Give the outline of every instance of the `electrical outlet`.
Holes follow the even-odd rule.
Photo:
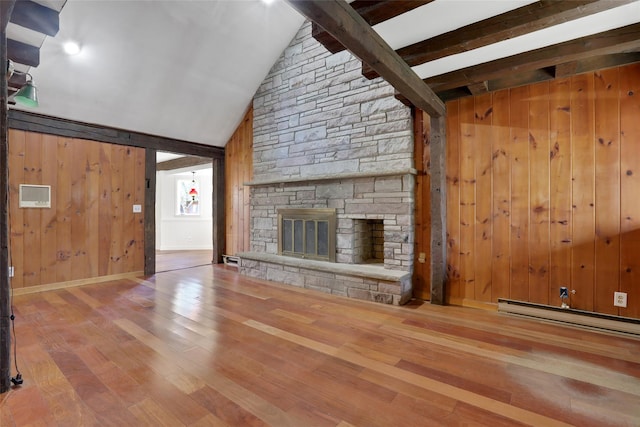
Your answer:
[[[11,266],[9,268],[8,274],[9,272],[9,278],[14,277],[14,268],[15,267]]]
[[[133,207],[133,213],[140,213],[142,212],[142,208],[140,204],[134,204]]]
[[[614,292],[614,306],[627,308],[627,293],[621,292]]]

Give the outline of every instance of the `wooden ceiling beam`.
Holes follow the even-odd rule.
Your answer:
[[[466,26],[397,50],[398,54],[411,66],[419,65],[443,57],[468,51],[526,34],[626,4],[635,0],[622,0],[618,1],[604,0],[577,0],[569,1],[543,0]],[[363,63],[362,74],[367,78],[372,79],[379,76],[372,68]]]
[[[590,57],[583,60],[571,62],[568,64],[558,64],[555,68],[555,78],[567,77],[578,74],[619,66],[640,62],[640,52],[630,52],[624,53]]]
[[[26,75],[17,73],[14,72],[14,73],[11,77],[8,82],[8,88],[11,89],[19,89],[26,84]]]
[[[382,1],[356,0],[351,3],[351,7],[371,26],[387,20],[433,1],[434,0],[386,0]],[[345,50],[345,47],[320,26],[314,22],[312,24],[312,36],[333,54]]]
[[[472,95],[479,95],[488,92],[489,88],[488,87],[488,82],[486,81],[483,81],[475,83],[468,85],[468,88]]]
[[[369,64],[391,85],[410,100],[413,105],[433,116],[437,117],[445,115],[446,110],[444,104],[435,94],[375,31],[364,20],[350,5],[342,0],[322,1],[288,0],[291,5],[302,14],[325,29],[361,60]]]
[[[30,45],[11,39],[7,39],[7,56],[15,63],[23,64],[29,66],[37,67],[40,61],[39,48],[34,46]]]
[[[18,0],[15,4],[10,20],[10,22],[15,24],[49,36],[55,36],[59,30],[59,12],[29,0]]]
[[[15,0],[9,0],[5,1],[0,1],[0,30],[4,33],[9,22],[12,14],[15,7]]]
[[[578,61],[574,61],[564,64],[559,64],[554,67],[549,67],[515,74],[511,73],[507,75],[486,82],[488,91],[493,91],[505,89],[542,82],[556,78],[566,78],[571,76],[640,62],[640,52],[631,52],[593,57]],[[477,95],[469,90],[473,85],[446,90],[436,93],[445,102],[469,96]]]
[[[65,137],[83,139],[107,143],[178,153],[203,157],[208,157],[212,159],[225,159],[224,148],[202,144],[118,129],[48,116],[20,110],[8,110],[9,128],[33,132],[50,134]]]
[[[557,78],[567,77],[575,74],[578,66],[578,61],[565,62],[567,63],[557,64],[554,68],[554,77]]]
[[[185,156],[157,163],[156,168],[157,171],[166,171],[185,168],[190,167],[200,166],[206,164],[212,165],[212,159],[203,157],[193,156]]]
[[[515,74],[510,74],[497,79],[489,80],[487,84],[489,91],[493,91],[527,85],[554,79],[554,72],[553,67],[544,68]]]
[[[633,51],[640,49],[640,22],[620,28],[523,53],[431,77],[424,80],[432,89],[438,92],[472,84],[479,81],[490,80],[501,78],[511,73],[520,73],[554,66],[561,63],[586,59],[590,57]]]
[[[473,96],[466,85],[465,87],[456,88],[443,91],[437,93],[438,95],[445,103],[453,100],[466,97]]]

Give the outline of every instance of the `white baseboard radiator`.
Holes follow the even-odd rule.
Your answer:
[[[614,332],[632,335],[640,338],[640,319],[612,315],[592,312],[568,308],[558,307],[501,298],[498,301],[498,311],[506,313],[530,317],[548,321],[558,322],[575,326],[579,326],[603,331]]]

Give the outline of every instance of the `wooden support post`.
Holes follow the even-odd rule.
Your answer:
[[[223,262],[222,257],[225,251],[225,181],[224,158],[213,158],[213,195],[212,199],[213,225],[213,250],[212,263],[219,263]]]
[[[16,0],[0,1],[0,144],[0,199],[1,203],[0,214],[0,393],[6,392],[10,389],[11,365],[11,289],[9,275],[9,236],[8,193],[9,189],[8,162],[8,117],[7,56],[7,43],[6,28]]]
[[[431,304],[444,305],[445,301],[446,267],[446,238],[447,232],[446,223],[446,116],[431,117],[430,151],[431,155],[431,189],[430,193],[431,201],[431,279],[430,300]]]
[[[145,151],[145,186],[144,209],[144,274],[149,276],[155,274],[156,262],[156,223],[155,219],[156,185],[156,149],[147,148]]]

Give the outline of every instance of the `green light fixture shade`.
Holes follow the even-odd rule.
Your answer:
[[[33,85],[32,81],[28,81],[14,96],[14,100],[22,105],[29,107],[38,107],[37,88]]]

